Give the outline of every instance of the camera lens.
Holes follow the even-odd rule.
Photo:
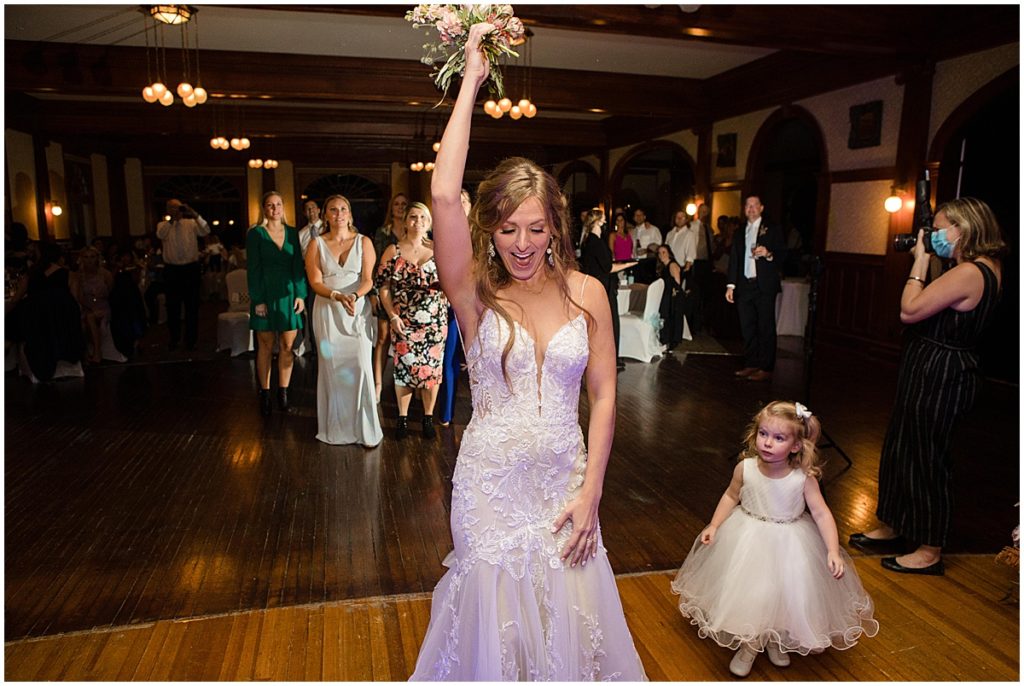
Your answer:
[[[912,250],[916,243],[917,239],[915,234],[896,234],[894,237],[894,250],[898,252],[908,252]]]

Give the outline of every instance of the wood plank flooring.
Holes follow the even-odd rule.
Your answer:
[[[161,620],[150,624],[8,642],[5,647],[7,680],[153,681],[158,680],[220,681],[405,681],[414,669],[418,648],[429,622],[430,594],[412,594],[176,620]],[[986,555],[960,555],[947,558],[948,572],[944,578],[908,577],[896,585],[874,560],[859,559],[858,570],[875,601],[882,628],[875,638],[864,638],[849,651],[826,651],[821,655],[793,656],[790,668],[776,669],[762,655],[755,663],[750,679],[790,681],[1019,681],[1018,609],[999,600],[1016,575]],[[675,572],[649,572],[617,578],[627,620],[649,678],[658,681],[732,681],[727,665],[733,653],[699,638],[694,627],[678,613],[669,584]]]
[[[451,543],[448,520],[452,470],[469,412],[468,390],[463,380],[454,423],[429,442],[416,431],[404,442],[394,440],[394,392],[387,388],[382,406],[386,439],[376,450],[322,445],[315,440],[315,358],[298,359],[291,388],[296,412],[263,420],[257,412],[253,359],[219,357],[206,350],[195,360],[158,361],[152,351],[141,364],[89,368],[84,379],[33,386],[9,373],[4,384],[5,639],[9,645],[7,670],[81,670],[81,660],[64,663],[34,639],[62,636],[94,651],[86,664],[121,660],[124,678],[159,678],[182,673],[209,673],[203,664],[224,656],[223,673],[209,678],[263,678],[300,668],[321,678],[386,673],[395,676],[412,666],[427,609],[410,609],[436,584]],[[744,426],[758,406],[776,397],[803,398],[802,357],[782,352],[773,382],[758,385],[732,379],[738,360],[722,355],[675,355],[653,364],[629,363],[619,377],[617,430],[602,503],[602,528],[614,570],[621,575],[672,569],[680,564],[727,484]],[[876,466],[895,384],[895,366],[819,345],[810,407],[855,462],[849,470],[833,452],[823,486],[844,540],[850,533],[874,526]],[[977,407],[958,429],[956,444],[957,505],[949,553],[995,553],[1009,541],[1019,497],[1018,387],[986,383]],[[348,643],[355,635],[384,641],[369,657],[353,655]],[[389,610],[350,609],[346,602],[398,597]],[[142,647],[117,635],[137,629],[155,632]],[[287,660],[266,658],[269,640],[287,652]],[[322,608],[300,622],[297,608]]]

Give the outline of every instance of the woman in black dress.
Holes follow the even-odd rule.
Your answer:
[[[1000,292],[1004,244],[998,222],[985,202],[965,197],[942,204],[935,216],[931,243],[937,256],[954,259],[957,265],[926,285],[930,257],[924,247],[924,232],[919,232],[914,251],[914,263],[902,293],[900,317],[908,327],[900,367],[895,403],[882,451],[879,469],[879,495],[876,515],[881,523],[875,530],[851,535],[850,544],[870,552],[913,552],[897,557],[882,558],[882,566],[894,572],[937,575],[945,573],[941,558],[951,521],[952,468],[950,447],[955,423],[974,403],[979,379],[977,345],[985,328],[992,322]]]
[[[597,279],[606,289],[611,309],[614,336],[617,354],[619,342],[619,317],[617,301],[617,292],[618,280],[615,274],[636,264],[636,261],[614,263],[611,249],[607,240],[600,238],[606,221],[603,210],[596,208],[589,211],[585,219],[581,241],[580,270],[584,273]],[[624,363],[620,360],[616,363],[619,369],[624,369]]]
[[[660,333],[660,341],[667,346],[668,350],[672,350],[683,340],[684,318],[690,316],[692,306],[684,272],[676,260],[671,249],[666,243],[657,248],[656,272],[658,277],[664,281],[665,286],[660,307],[660,314],[664,323]]]

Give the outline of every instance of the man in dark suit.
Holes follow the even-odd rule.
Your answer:
[[[734,374],[751,381],[765,381],[771,378],[776,356],[776,331],[775,310],[776,296],[781,290],[780,268],[785,259],[785,238],[779,228],[762,221],[763,206],[758,195],[752,194],[746,198],[744,208],[747,221],[745,229],[735,233],[729,261],[726,301],[736,304],[744,343],[745,367]]]

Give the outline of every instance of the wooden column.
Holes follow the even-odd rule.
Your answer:
[[[54,234],[50,221],[50,215],[47,209],[50,194],[49,169],[46,153],[46,142],[41,136],[33,132],[33,147],[36,182],[35,186],[36,196],[37,220],[39,231],[39,241],[50,240]]]
[[[712,124],[706,123],[692,129],[698,138],[696,166],[695,173],[695,195],[702,199],[703,203],[710,205],[711,201],[711,175],[712,141]]]

